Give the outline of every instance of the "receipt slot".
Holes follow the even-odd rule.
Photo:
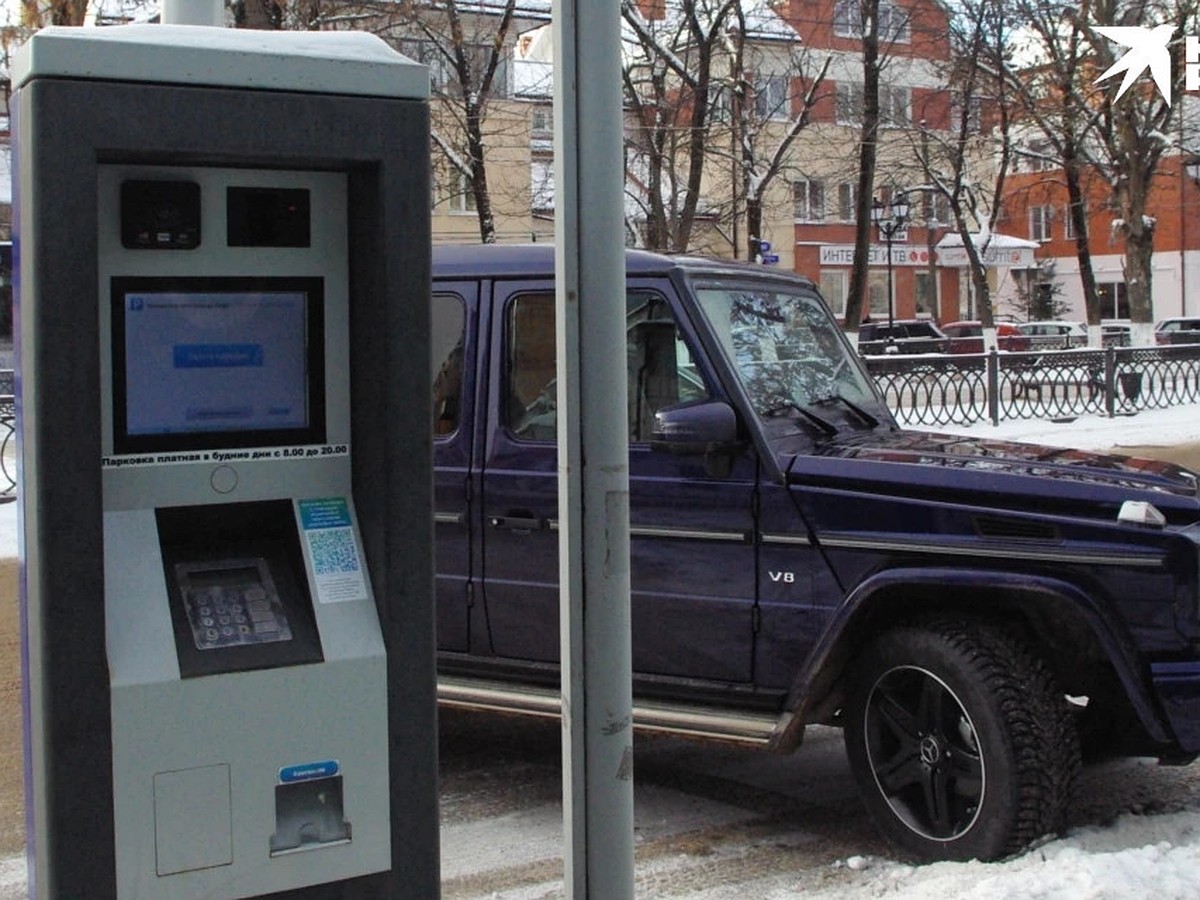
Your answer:
[[[429,262],[427,73],[366,34],[273,34],[182,26],[46,30],[22,48],[16,67],[17,374],[30,889],[37,897],[435,897],[439,891],[430,493],[428,319]]]

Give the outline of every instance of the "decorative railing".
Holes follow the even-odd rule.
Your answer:
[[[16,460],[14,382],[14,371],[10,369],[0,369],[0,495],[9,495],[16,489]]]
[[[867,366],[891,409],[902,424],[930,426],[1032,418],[1063,419],[1090,413],[1112,416],[1200,401],[1200,345],[1088,349],[958,355],[883,356],[866,357]]]
[[[865,361],[887,403],[902,424],[927,426],[960,425],[1017,418],[1067,419],[1085,414],[1126,415],[1142,410],[1200,402],[1200,344],[1157,347],[1109,347],[1102,350],[1088,349],[959,355],[869,356]],[[0,495],[9,495],[17,488],[13,370],[0,370]]]

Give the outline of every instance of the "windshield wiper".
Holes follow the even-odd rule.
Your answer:
[[[865,424],[872,428],[879,426],[879,419],[868,411],[838,393],[834,393],[825,397],[814,400],[813,405],[819,406],[834,403],[840,403],[853,413]]]
[[[769,418],[775,417],[786,411],[793,411],[798,413],[810,423],[815,426],[827,437],[837,436],[838,429],[831,423],[812,410],[793,401],[785,401],[764,411],[763,416]]]

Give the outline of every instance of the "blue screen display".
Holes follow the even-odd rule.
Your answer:
[[[302,430],[310,427],[308,299],[304,291],[278,290],[187,292],[130,290],[123,295],[124,345],[125,435],[140,436],[218,432]]]

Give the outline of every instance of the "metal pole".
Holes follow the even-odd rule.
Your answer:
[[[887,263],[888,307],[889,342],[894,342],[894,302],[893,279],[892,249],[893,231],[892,223],[889,222],[884,231],[886,241]]]
[[[633,899],[633,785],[629,557],[629,504],[624,266],[620,0],[556,0],[553,4],[558,380],[557,384],[565,877],[567,898]]]
[[[196,25],[224,27],[225,23],[224,3],[220,0],[162,0],[160,10],[160,23],[165,24]]]

